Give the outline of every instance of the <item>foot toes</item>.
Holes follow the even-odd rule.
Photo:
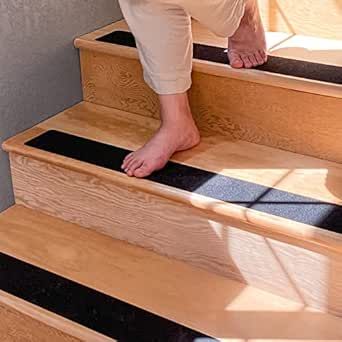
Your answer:
[[[133,156],[132,158],[125,163],[124,168],[125,171],[130,169],[131,167],[138,159],[136,156]]]
[[[232,60],[230,65],[232,66],[230,67],[237,68],[241,68],[245,65],[244,64],[241,58],[236,58]]]
[[[260,54],[263,59],[263,62],[266,63],[268,59],[268,56],[266,51],[259,51]]]
[[[145,163],[137,169],[135,170],[134,175],[135,177],[139,178],[143,178],[149,176],[153,171],[153,169],[147,164]]]
[[[253,65],[248,56],[246,56],[241,59],[243,59],[244,67],[249,69],[250,68],[254,67],[253,66]]]
[[[234,53],[228,53],[229,60],[230,62],[230,66],[233,68],[242,68],[244,66],[243,62],[241,58],[238,54]]]
[[[133,152],[129,153],[125,158],[124,161],[127,161],[133,158],[135,154],[135,152]]]
[[[252,66],[252,67],[256,67],[258,64],[258,62],[255,55],[251,55],[249,56],[248,57],[250,62]]]
[[[125,158],[122,164],[121,168],[123,169],[127,168],[128,163],[131,161],[134,156],[134,152],[131,153],[125,157]]]
[[[264,64],[265,60],[265,59],[261,54],[260,52],[256,52],[255,55],[255,57],[257,61],[258,65],[260,65]]]
[[[132,162],[131,163],[125,170],[126,174],[131,177],[134,176],[134,172],[144,164],[143,160],[139,160],[137,159]]]

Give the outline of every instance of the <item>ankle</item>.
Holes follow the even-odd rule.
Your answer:
[[[165,95],[160,95],[161,115],[161,120],[164,125],[178,126],[183,125],[189,123],[189,124],[194,123],[188,99],[187,93],[181,93],[183,94]]]
[[[195,124],[184,124],[179,126],[170,124],[164,124],[162,123],[159,130],[159,136],[164,138],[168,136],[168,142],[167,149],[169,149],[172,154],[175,151],[179,151],[191,148],[199,144],[201,139],[199,131]]]
[[[159,97],[161,108],[162,114],[166,115],[174,115],[172,114],[173,112],[180,113],[185,113],[190,112],[190,107],[187,93],[179,93],[181,94],[165,95],[160,95]]]

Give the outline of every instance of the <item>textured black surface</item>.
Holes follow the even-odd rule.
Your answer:
[[[318,227],[337,232],[342,233],[342,206],[323,202],[310,198],[249,182],[217,174],[196,168],[175,163],[170,161],[164,169],[151,175],[148,179],[152,181],[222,201],[236,204],[244,207]],[[27,145],[47,151],[120,172],[123,159],[131,151],[64,133],[51,130],[28,142]]]
[[[143,310],[101,293],[57,275],[11,257],[0,252],[0,289],[15,296],[34,304],[112,338],[119,342],[207,342],[216,340]],[[143,287],[144,283],[138,285]]]
[[[255,69],[273,73],[320,81],[338,84],[342,84],[342,67],[317,63],[303,61],[273,56],[269,56],[268,62],[261,66],[255,68]],[[223,64],[229,64],[228,56],[224,48],[205,45],[194,43],[194,58]],[[134,36],[130,32],[122,31],[115,31],[107,35],[99,38],[98,41],[132,47],[136,47]]]

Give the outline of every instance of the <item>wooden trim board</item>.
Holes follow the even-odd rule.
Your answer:
[[[8,306],[7,300],[3,301],[0,298],[0,316],[1,320],[0,327],[0,340],[3,342],[23,341],[30,342],[35,342],[39,341],[44,342],[54,341],[59,342],[75,342],[80,340],[64,333],[58,329],[50,326],[23,312],[16,307],[12,307],[11,302]]]
[[[290,341],[342,341],[340,326],[340,319],[308,308],[299,304],[189,266],[183,263],[160,256],[146,250],[130,245],[66,222],[27,209],[17,205],[0,216],[0,251],[73,280],[102,292],[188,326],[224,341],[259,341],[278,342],[283,340]]]
[[[333,97],[342,98],[342,85],[328,83],[269,73],[256,70],[239,70],[226,66],[206,61],[194,60],[193,65],[193,71],[221,77],[230,78],[263,84],[278,87]],[[270,33],[268,36],[268,46],[272,55],[281,56],[284,50],[284,57],[294,57],[302,60],[341,66],[342,62],[340,56],[341,42],[318,39],[316,41],[312,38],[308,40],[304,37],[290,37],[279,34]],[[123,21],[119,21],[94,32],[83,36],[75,40],[75,45],[78,49],[122,57],[130,59],[138,59],[137,49],[116,45],[95,41],[99,38],[116,30],[128,30],[127,24]],[[194,21],[193,28],[194,42],[217,46],[226,46],[225,40],[217,37],[201,26],[198,22]],[[317,49],[321,46],[327,46],[329,49],[327,53],[320,52],[315,54],[305,52],[310,50]],[[289,39],[294,40],[294,48],[289,47],[290,42]],[[297,46],[299,44],[304,44],[305,48],[299,50]],[[284,48],[280,45],[284,44]]]

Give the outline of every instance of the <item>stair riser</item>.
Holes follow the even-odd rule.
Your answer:
[[[259,4],[264,24],[268,31],[277,31],[328,38],[338,39],[342,39],[342,23],[341,19],[342,9],[342,0],[327,0],[321,1],[303,0],[299,1],[295,0],[259,0]]]
[[[190,93],[191,105],[198,124],[204,134],[219,134],[247,141],[333,161],[342,162],[342,150],[340,144],[342,137],[342,127],[340,115],[340,110],[342,106],[342,99],[320,95],[307,93],[266,85],[194,72],[193,77],[193,87]],[[125,58],[81,49],[81,56],[84,99],[90,102],[115,108],[150,117],[159,117],[159,106],[157,97],[147,86],[143,81],[141,67],[138,60]]]
[[[249,228],[233,221],[223,221],[218,217],[167,199],[120,186],[94,177],[13,154],[11,160],[14,188],[17,203],[25,206],[89,228],[111,236],[155,251],[230,278],[306,304],[342,316],[342,259],[337,255],[322,251],[313,251],[252,233],[238,228]]]

